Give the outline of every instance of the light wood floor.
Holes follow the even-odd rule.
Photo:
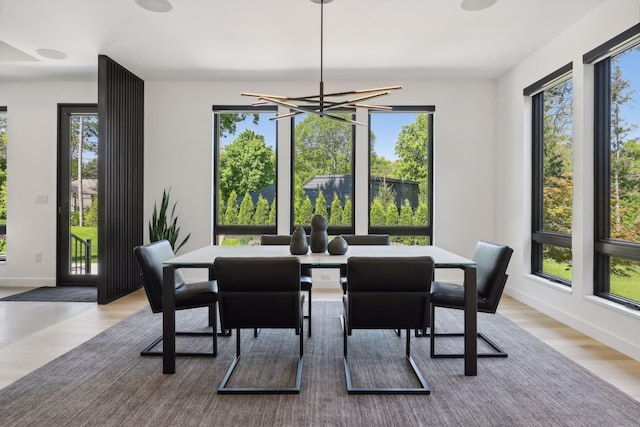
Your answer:
[[[0,300],[0,317],[2,324],[0,331],[0,389],[5,387],[18,379],[86,341],[132,314],[148,306],[144,291],[140,290],[107,305],[98,305],[94,303],[7,302]],[[498,312],[563,354],[631,396],[640,402],[640,363],[503,294]],[[314,291],[314,300],[339,300],[342,292],[330,290],[319,289]],[[0,288],[0,298],[27,290],[23,288]]]

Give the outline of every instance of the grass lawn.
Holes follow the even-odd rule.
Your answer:
[[[566,280],[571,281],[572,279],[572,268],[570,265],[563,263],[559,263],[553,260],[549,259],[545,259],[543,265],[543,272]]]
[[[97,227],[87,227],[71,226],[71,233],[86,241],[90,239],[91,241],[91,246],[92,262],[98,262],[98,232]]]
[[[242,236],[235,236],[227,235],[224,239],[221,244],[223,246],[237,246],[252,245],[259,244],[260,238],[259,236],[244,235]]]
[[[633,271],[628,271],[627,269],[628,276],[625,277],[616,275],[611,275],[610,282],[610,292],[636,301],[640,301],[640,265]],[[564,279],[571,280],[572,274],[571,267],[567,267],[567,264],[558,263],[552,260],[545,259],[543,269],[544,272]]]

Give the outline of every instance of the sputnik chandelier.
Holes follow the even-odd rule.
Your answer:
[[[244,93],[240,95],[258,98],[252,105],[260,105],[269,104],[287,107],[294,112],[274,116],[270,120],[278,120],[305,113],[312,114],[354,124],[363,125],[367,124],[342,117],[334,114],[335,110],[349,108],[365,108],[375,110],[391,110],[389,106],[365,104],[361,102],[389,94],[391,90],[401,89],[401,86],[395,86],[330,93],[324,93],[323,68],[323,8],[325,3],[329,3],[334,0],[310,0],[321,5],[320,20],[320,71],[319,94],[315,95],[295,97],[249,93]]]

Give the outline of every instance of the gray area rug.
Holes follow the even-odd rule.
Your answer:
[[[33,301],[56,302],[97,302],[97,288],[93,286],[59,286],[55,287],[41,287],[13,295],[2,298],[0,301]]]
[[[314,306],[314,336],[306,340],[301,394],[297,395],[220,396],[216,389],[235,354],[235,337],[219,338],[219,356],[215,358],[178,358],[175,375],[162,375],[162,358],[142,358],[138,351],[161,332],[161,316],[143,310],[13,384],[0,391],[0,424],[5,425],[90,426],[181,426],[202,425],[241,426],[600,426],[637,426],[640,419],[640,403],[585,370],[500,315],[479,315],[479,329],[487,333],[509,352],[508,359],[480,359],[477,377],[464,377],[461,359],[429,359],[429,340],[412,338],[412,354],[432,390],[432,395],[347,395],[342,354],[342,335],[338,317],[342,305],[337,302],[316,302]],[[298,342],[293,332],[282,330],[262,330],[257,338],[248,330],[243,332],[242,357],[232,379],[235,386],[291,386],[294,381]],[[404,336],[399,340],[392,331],[354,331],[349,347],[355,385],[416,386],[404,357]],[[178,312],[178,330],[206,324],[206,309]],[[438,308],[438,324],[441,331],[456,329],[462,325],[461,312]],[[200,338],[190,341],[179,337],[177,350],[204,348],[211,345],[210,339]]]

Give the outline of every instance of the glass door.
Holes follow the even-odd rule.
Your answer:
[[[97,285],[98,263],[98,127],[97,105],[59,105],[58,184],[58,222],[57,285],[74,284]]]

